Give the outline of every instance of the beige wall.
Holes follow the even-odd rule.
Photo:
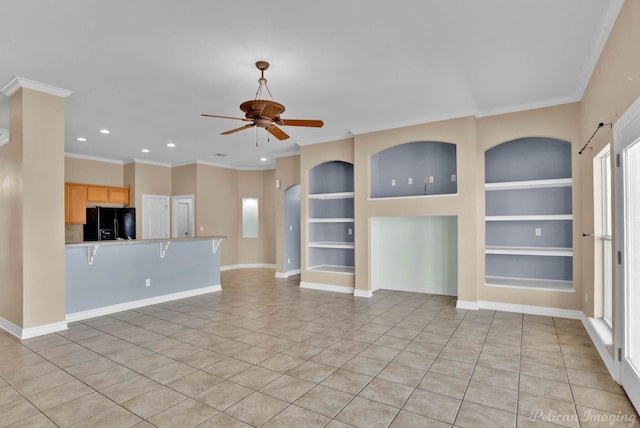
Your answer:
[[[172,193],[172,167],[149,164],[138,162],[133,162],[124,165],[124,186],[131,186],[131,202],[129,206],[136,208],[136,235],[138,239],[142,239],[142,195],[159,195],[170,196]]]
[[[478,119],[477,133],[476,174],[478,202],[477,218],[478,244],[475,258],[478,260],[479,274],[477,279],[479,300],[577,310],[581,309],[583,292],[582,276],[583,266],[581,247],[582,239],[580,200],[581,193],[580,166],[577,153],[581,145],[578,131],[579,127],[579,104],[575,103],[552,107],[483,118]],[[485,211],[484,194],[484,154],[486,150],[502,143],[524,137],[544,137],[555,138],[570,142],[572,146],[573,206],[573,284],[575,293],[550,292],[512,288],[484,287],[482,283],[485,275],[484,252],[485,232],[483,215]]]
[[[221,266],[226,266],[238,264],[238,258],[240,235],[240,217],[238,189],[238,177],[239,171],[235,170],[202,164],[197,164],[197,190],[195,199],[196,209],[196,236],[203,236],[221,235],[229,237],[221,243]],[[201,226],[204,230],[200,231]]]
[[[301,280],[304,282],[335,285],[345,287],[354,287],[354,275],[348,275],[306,271],[308,256],[308,226],[307,222],[308,214],[308,201],[309,171],[314,167],[322,163],[333,161],[342,161],[354,164],[354,143],[353,139],[347,139],[324,143],[305,146],[301,146],[300,159],[301,205]],[[357,239],[359,233],[357,224],[356,223],[354,233]],[[356,263],[357,265],[358,249],[356,242]],[[280,222],[284,222],[283,217],[276,220]]]
[[[123,177],[124,166],[122,163],[108,162],[70,157],[65,157],[65,182],[123,187],[124,185]]]
[[[276,203],[274,202],[276,197],[275,180],[276,170],[266,170],[261,171],[262,175],[263,196],[262,201],[262,236],[262,258],[260,263],[272,265],[276,263]]]
[[[263,196],[263,176],[262,171],[238,171],[238,195],[239,199],[237,211],[239,217],[242,216],[241,204],[243,198],[257,198],[259,210],[259,238],[242,238],[242,225],[240,220],[240,227],[238,231],[239,240],[238,243],[238,264],[249,264],[262,263],[263,248],[262,243],[265,233],[264,213],[267,208]]]
[[[9,99],[10,142],[0,148],[0,237],[0,274],[2,279],[0,283],[0,316],[18,326],[23,326],[23,253],[24,249],[23,236],[23,136],[22,113],[22,91],[18,91]]]
[[[473,117],[452,120],[364,134],[355,136],[355,203],[356,289],[361,290],[371,290],[370,266],[371,258],[369,218],[373,217],[388,216],[407,216],[450,215],[458,217],[458,264],[459,300],[477,301],[477,288],[479,283],[478,250],[480,244],[478,240],[478,192],[483,190],[483,184],[478,184],[477,173],[476,136],[476,121]],[[393,146],[418,141],[436,141],[456,144],[457,160],[457,177],[458,195],[421,198],[405,198],[381,200],[369,200],[370,190],[370,159],[372,155]]]
[[[0,316],[22,328],[32,327],[65,321],[65,260],[64,237],[64,99],[28,89],[20,89],[9,99],[11,141],[0,149],[0,180],[2,184],[0,216],[0,232],[4,238],[0,242],[0,271],[2,275],[0,307]],[[48,218],[42,219],[45,211]]]
[[[584,94],[580,108],[580,147],[586,143],[600,122],[615,123],[640,95],[640,55],[638,55],[638,40],[640,40],[640,2],[627,0],[622,8]],[[613,132],[609,126],[600,129],[590,145],[593,149],[588,149],[577,159],[580,167],[581,199],[580,210],[582,214],[581,231],[594,232],[594,206],[593,159],[605,146],[610,145],[613,154]],[[583,239],[580,244],[582,255],[582,271],[584,290],[588,299],[582,308],[588,316],[599,315],[601,302],[594,293],[594,271],[592,266],[596,266],[594,255],[594,239]]]
[[[274,220],[275,224],[275,253],[276,272],[285,273],[284,252],[285,252],[284,245],[285,234],[284,221],[284,193],[289,187],[300,184],[300,155],[289,156],[276,159],[276,165],[275,176],[272,181],[274,188],[276,179],[280,180],[280,188],[275,189],[274,199],[275,203],[275,216]]]

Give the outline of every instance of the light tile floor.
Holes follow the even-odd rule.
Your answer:
[[[222,272],[223,292],[137,309],[71,324],[69,330],[20,342],[5,332],[0,333],[0,427],[208,427],[451,427],[553,427],[632,426],[639,418],[621,388],[612,380],[579,321],[492,311],[468,311],[455,309],[455,298],[378,290],[371,299],[298,288],[299,279],[275,280],[273,270],[256,269]]]

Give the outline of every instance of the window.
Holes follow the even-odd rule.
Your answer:
[[[242,238],[259,238],[259,223],[258,198],[242,198]]]
[[[612,229],[611,166],[611,159],[608,146],[600,158],[601,184],[601,198],[602,218],[600,235],[601,237],[600,242],[602,254],[602,303],[603,301],[602,316],[603,319],[611,328],[612,324],[613,300],[612,277],[613,276],[612,269],[613,252],[612,247]]]

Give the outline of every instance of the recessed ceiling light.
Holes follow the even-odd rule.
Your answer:
[[[171,147],[171,148],[175,147],[175,144],[173,143],[167,143],[167,147]]]
[[[265,162],[269,160],[265,157],[263,157],[259,159],[263,162]]]
[[[103,134],[108,134],[111,132],[107,129],[101,129],[99,132]]]
[[[142,149],[141,151],[144,153],[148,153],[151,151],[148,149]]]
[[[88,140],[84,137],[79,137],[75,140],[82,142],[86,142]]]

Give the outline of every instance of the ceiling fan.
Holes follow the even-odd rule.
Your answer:
[[[244,126],[220,133],[223,135],[228,135],[239,131],[257,126],[265,129],[272,135],[280,140],[288,139],[290,136],[277,126],[323,127],[324,123],[320,120],[284,119],[279,116],[285,111],[284,105],[274,101],[261,98],[263,86],[267,91],[272,99],[271,93],[267,85],[267,80],[264,76],[264,71],[269,68],[269,63],[265,61],[258,61],[255,65],[261,72],[261,78],[258,80],[259,86],[254,100],[246,101],[241,104],[240,108],[245,114],[244,118],[206,114],[201,114],[201,116],[207,117],[231,119],[249,122]]]

